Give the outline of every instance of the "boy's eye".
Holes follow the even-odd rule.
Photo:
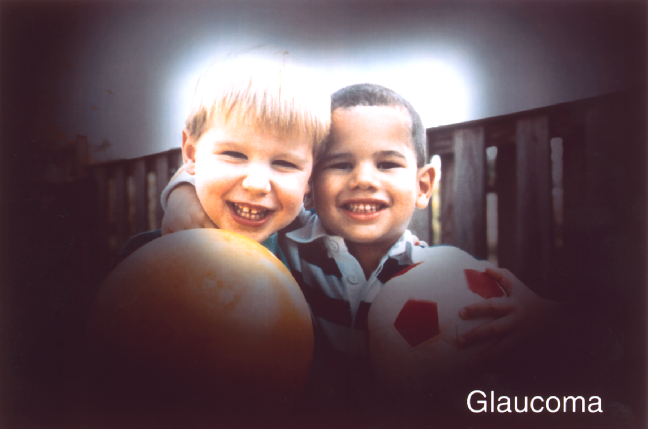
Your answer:
[[[384,162],[379,162],[377,166],[378,166],[379,169],[389,169],[400,168],[402,167],[401,164],[395,162],[387,161],[382,161]]]
[[[246,155],[245,155],[242,153],[234,151],[225,151],[221,153],[223,155],[234,158],[239,159],[247,159]]]
[[[288,161],[282,160],[277,160],[273,162],[274,165],[285,168],[291,169],[295,169],[299,168],[295,164]]]

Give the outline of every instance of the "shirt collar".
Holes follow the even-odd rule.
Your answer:
[[[407,252],[411,252],[414,245],[413,241],[412,234],[409,230],[406,230],[395,244],[391,248],[388,252],[390,257],[397,257]]]
[[[291,232],[287,233],[285,236],[292,240],[299,243],[309,243],[314,241],[319,238],[328,236],[327,232],[317,216],[312,216],[307,223],[303,227]]]
[[[278,243],[278,235],[279,234],[275,233],[262,242],[260,244],[270,251],[271,253],[275,254],[277,253]]]

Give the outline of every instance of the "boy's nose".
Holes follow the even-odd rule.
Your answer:
[[[244,179],[242,183],[242,187],[246,190],[253,193],[268,193],[271,191],[271,187],[268,174],[263,168],[255,167],[251,167],[247,175]]]
[[[350,188],[356,188],[365,189],[376,188],[378,187],[378,183],[373,166],[363,165],[358,165],[353,173],[353,174],[349,183]]]

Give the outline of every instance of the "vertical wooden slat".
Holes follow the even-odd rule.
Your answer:
[[[107,169],[105,166],[97,166],[93,168],[94,192],[94,206],[92,226],[93,254],[91,259],[92,263],[92,276],[91,281],[94,283],[98,282],[110,265],[108,242],[108,213],[107,194],[108,190]]]
[[[516,215],[516,185],[515,181],[516,177],[516,155],[515,146],[511,145],[505,145],[498,148],[496,163],[496,190],[498,197],[498,240],[497,253],[499,266],[510,270],[516,273],[516,231],[515,227]]]
[[[517,261],[514,268],[517,276],[539,293],[548,294],[549,278],[551,271],[551,260],[553,243],[552,226],[551,171],[550,157],[549,124],[547,116],[538,116],[518,120],[516,124],[516,143],[517,207],[516,225]]]
[[[587,188],[587,175],[585,151],[585,136],[583,130],[579,127],[571,132],[561,136],[563,140],[563,167],[564,171],[563,178],[563,231],[564,249],[569,253],[571,244],[582,240],[586,227],[585,223],[581,220],[587,212],[586,199],[586,192],[582,191]]]
[[[484,130],[482,126],[477,128],[459,129],[454,132],[455,175],[453,187],[454,205],[454,237],[456,246],[477,257],[486,258],[487,254],[486,233],[485,188],[485,153]]]
[[[93,217],[93,207],[85,203],[86,199],[93,193],[92,181],[89,177],[85,177],[76,181],[76,193],[75,198],[81,203],[77,205],[76,215],[78,220],[76,226],[75,235],[79,238],[75,247],[76,259],[76,266],[78,270],[78,281],[75,290],[75,312],[84,311],[93,283],[92,270],[92,261],[90,253],[92,240],[90,227]],[[85,313],[76,313],[84,317]],[[84,171],[88,170],[86,169],[84,165]]]
[[[171,158],[170,169],[173,174],[177,171],[179,167],[183,164],[182,153],[181,149],[177,149],[170,152],[170,160]]]
[[[440,243],[445,244],[455,244],[454,235],[454,207],[453,194],[455,173],[454,158],[452,154],[441,155],[441,179],[439,183],[440,189],[440,216],[441,232]]]
[[[169,166],[167,154],[165,153],[158,155],[155,159],[156,185],[156,228],[160,228],[164,213],[160,203],[160,196],[162,191],[166,186],[170,178],[169,173]]]
[[[135,206],[134,229],[135,234],[148,230],[147,207],[147,190],[146,167],[146,163],[144,159],[140,158],[133,163],[132,172],[132,176],[134,187],[134,202]]]
[[[75,158],[75,164],[73,172],[73,175],[76,179],[85,176],[89,162],[89,146],[88,141],[86,136],[77,135],[74,147],[76,151]]]
[[[429,204],[427,208],[422,210],[420,209],[416,209],[410,221],[409,228],[411,232],[415,235],[421,240],[427,242],[429,245],[431,242],[431,209]]]
[[[585,128],[585,115],[583,111],[583,117],[578,119],[578,126],[574,126],[569,133],[561,135],[563,142],[563,247],[556,264],[561,275],[557,280],[561,282],[563,291],[560,298],[567,300],[571,300],[575,297],[585,296],[590,297],[592,293],[592,286],[596,276],[596,267],[592,270],[591,244],[589,220],[588,193],[589,174],[587,167],[587,144]]]
[[[634,200],[623,196],[634,184],[626,179],[631,171],[631,161],[619,162],[619,155],[629,151],[631,158],[638,152],[630,150],[633,145],[626,139],[625,118],[616,113],[613,105],[609,103],[591,103],[582,111],[581,126],[563,138],[564,176],[564,227],[563,231],[564,249],[562,257],[568,270],[570,295],[586,294],[590,297],[601,294],[612,300],[612,293],[607,290],[609,284],[626,284],[621,279],[627,272],[621,268],[620,261],[627,260],[628,256],[609,258],[610,249],[621,236],[620,232],[631,220],[624,215],[632,208],[627,203]],[[621,256],[620,247],[614,253]],[[628,248],[625,242],[622,248]]]
[[[588,207],[587,217],[581,221],[586,222],[594,239],[601,233],[616,227],[614,220],[615,213],[619,208],[619,204],[613,204],[616,195],[620,194],[620,188],[631,186],[623,183],[617,183],[616,176],[620,176],[619,169],[627,168],[624,164],[614,165],[617,158],[614,153],[623,152],[622,146],[630,144],[622,139],[624,130],[622,125],[624,121],[620,121],[612,103],[597,103],[589,106],[586,113],[585,130],[586,148],[585,155],[587,186],[584,190]]]
[[[126,178],[126,164],[120,162],[113,167],[113,175],[115,186],[115,228],[117,251],[119,251],[128,238],[128,218],[127,201]]]

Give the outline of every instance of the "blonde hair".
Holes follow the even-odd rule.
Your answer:
[[[271,132],[277,135],[304,138],[312,140],[314,159],[323,151],[323,144],[330,130],[330,95],[318,92],[318,82],[311,78],[306,69],[294,62],[287,51],[265,47],[260,49],[256,48],[245,53],[216,63],[209,67],[197,83],[191,111],[186,121],[186,129],[191,139],[196,140],[205,132],[219,122],[244,127],[254,127],[264,132]]]

